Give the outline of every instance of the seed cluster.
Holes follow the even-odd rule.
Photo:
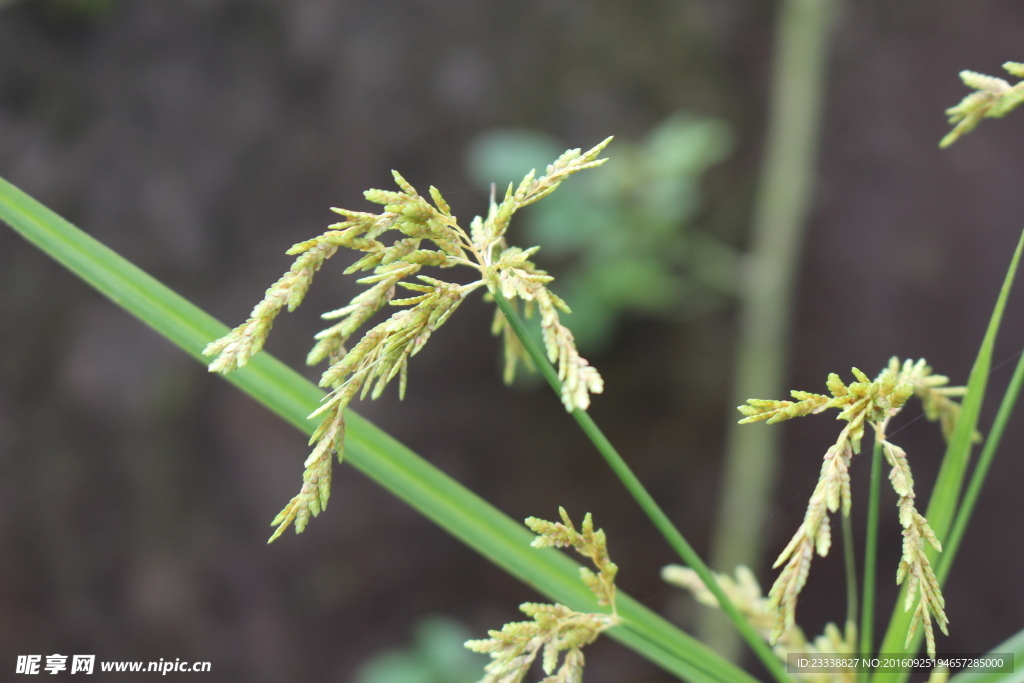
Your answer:
[[[548,166],[542,177],[531,171],[518,186],[510,185],[499,204],[492,195],[487,218],[475,217],[467,234],[438,190],[430,186],[427,200],[397,172],[392,172],[400,191],[368,190],[365,199],[384,207],[379,214],[332,208],[345,219],[316,238],[294,245],[287,253],[297,257],[291,268],[267,292],[245,323],[206,347],[203,354],[214,357],[209,371],[227,373],[242,367],[262,349],[276,317],[286,306],[290,312],[300,305],[321,265],[343,248],[364,254],[344,273],[371,272],[357,282],[369,286],[340,309],[326,313],[323,318],[338,321],[316,335],[316,343],[306,359],[309,364],[329,362],[319,384],[330,391],[319,408],[309,417],[322,419],[310,442],[314,447],[305,464],[302,489],[275,519],[272,542],[291,524],[299,532],[327,506],[334,452],[340,461],[344,452],[344,411],[356,396],[377,398],[394,378],[398,378],[400,398],[406,391],[409,363],[472,291],[482,287],[524,305],[528,316],[535,307],[539,312],[544,344],[549,360],[557,366],[563,403],[567,411],[588,409],[591,395],[603,391],[601,375],[578,353],[572,332],[560,321],[560,314],[571,313],[568,305],[547,288],[553,278],[529,260],[539,247],[525,250],[507,245],[506,234],[513,213],[553,192],[570,175],[605,163],[598,157],[611,138],[586,152],[570,149]],[[524,349],[499,310],[493,331],[505,339],[506,380],[511,382],[517,362],[528,361]],[[476,271],[477,279],[467,284],[457,284],[419,273],[424,267],[449,268],[463,265]],[[404,307],[366,332],[350,349],[349,339],[387,305]],[[399,287],[411,292],[411,297],[394,298]],[[393,231],[399,234],[389,245],[382,238]]]

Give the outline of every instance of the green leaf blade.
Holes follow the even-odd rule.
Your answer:
[[[987,654],[979,658],[984,659],[996,654],[1008,654],[1014,657],[1014,671],[1002,673],[989,673],[970,671],[965,671],[952,676],[947,683],[1024,683],[1024,666],[1020,666],[1024,659],[1024,630],[1022,630],[999,645]]]

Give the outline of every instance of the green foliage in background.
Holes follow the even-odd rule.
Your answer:
[[[601,173],[580,177],[529,211],[524,222],[527,241],[543,245],[542,261],[559,263],[559,284],[553,288],[573,306],[573,329],[581,348],[598,349],[607,342],[620,315],[630,312],[687,319],[730,303],[735,291],[736,254],[733,249],[693,224],[701,208],[700,181],[706,170],[726,157],[734,146],[730,129],[721,121],[678,113],[661,123],[640,142],[617,141],[614,159]],[[483,185],[496,181],[499,189],[532,168],[541,168],[564,148],[551,136],[530,130],[508,129],[487,132],[474,141],[467,152],[467,170],[472,180]]]
[[[443,615],[430,615],[419,620],[414,628],[413,643],[407,647],[387,649],[377,653],[362,665],[353,679],[353,683],[473,683],[480,678],[480,672],[486,662],[486,658],[471,652],[463,646],[470,637],[470,632],[462,623],[451,617]]]

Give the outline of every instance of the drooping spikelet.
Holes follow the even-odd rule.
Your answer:
[[[320,408],[310,416],[322,419],[311,443],[315,447],[306,462],[302,488],[274,521],[273,541],[292,523],[298,533],[325,508],[329,497],[333,452],[341,460],[344,452],[344,411],[355,396],[377,398],[395,377],[399,378],[399,395],[404,396],[409,362],[470,293],[483,287],[540,310],[542,334],[549,360],[557,366],[563,403],[567,411],[588,409],[591,395],[603,391],[602,377],[578,352],[571,331],[560,321],[560,313],[570,313],[569,307],[546,286],[554,279],[528,260],[538,248],[524,250],[506,245],[505,234],[513,213],[553,192],[569,175],[604,163],[598,156],[612,138],[583,153],[578,148],[564,153],[539,178],[532,170],[515,189],[511,185],[500,205],[491,199],[487,217],[473,219],[469,233],[463,230],[439,191],[430,186],[428,200],[397,172],[392,172],[399,191],[368,190],[365,199],[384,206],[381,214],[331,209],[345,218],[320,236],[293,246],[287,253],[297,257],[290,270],[269,288],[246,322],[207,346],[203,355],[214,356],[209,371],[227,373],[246,365],[263,347],[277,314],[286,306],[290,312],[301,303],[317,270],[343,247],[363,254],[345,273],[373,271],[357,282],[369,286],[345,306],[322,316],[336,322],[318,334],[306,361],[311,365],[327,359],[329,365],[319,384],[330,391]],[[494,331],[505,336],[506,380],[510,381],[517,361],[526,359],[525,350],[499,311]],[[478,279],[467,284],[457,284],[420,274],[422,267],[450,268],[461,264],[477,271]],[[407,307],[368,330],[355,345],[348,349],[349,339],[387,305]],[[398,286],[411,291],[413,296],[395,299]],[[399,234],[390,245],[382,238],[392,230]]]
[[[542,652],[542,667],[547,676],[543,683],[581,683],[584,660],[582,647],[595,641],[601,633],[619,622],[615,604],[616,589],[614,582],[618,569],[608,556],[606,537],[602,530],[594,530],[591,515],[587,514],[578,532],[563,508],[559,508],[561,524],[532,517],[526,520],[526,525],[538,535],[531,544],[535,547],[571,547],[592,561],[597,572],[580,567],[581,579],[598,599],[598,603],[611,607],[610,613],[581,613],[559,604],[524,603],[519,608],[534,621],[508,623],[499,631],[491,629],[489,639],[467,641],[464,646],[474,651],[489,654],[493,660],[485,667],[486,675],[480,683],[520,683],[538,656]],[[562,652],[566,652],[561,668],[557,664]]]
[[[852,504],[849,469],[852,457],[859,452],[866,424],[872,425],[887,460],[892,467],[889,478],[899,498],[899,519],[904,531],[903,551],[896,583],[908,582],[905,610],[915,609],[907,641],[923,625],[929,654],[934,657],[935,647],[932,619],[946,634],[948,621],[944,611],[944,600],[925,551],[926,543],[941,552],[941,547],[925,518],[916,510],[912,476],[905,452],[886,438],[885,427],[912,395],[921,399],[927,419],[940,422],[945,436],[952,434],[961,407],[951,398],[963,395],[963,388],[946,386],[948,378],[934,374],[924,361],[901,363],[894,357],[887,367],[873,381],[857,368],[852,369],[857,381],[846,385],[835,373],[829,376],[827,383],[831,396],[794,391],[791,396],[797,401],[750,400],[738,409],[745,417],[739,422],[748,423],[765,420],[770,424],[835,408],[841,410],[837,418],[846,421],[837,441],[826,453],[802,523],[774,564],[783,568],[769,592],[766,608],[776,616],[768,638],[773,645],[794,628],[798,597],[806,582],[814,554],[826,556],[831,546],[831,527],[828,514],[840,511],[848,517]]]
[[[1024,102],[1024,80],[1012,86],[1006,80],[970,71],[963,71],[959,74],[965,85],[976,90],[964,98],[959,104],[946,110],[950,123],[955,125],[954,129],[942,139],[939,146],[944,148],[951,145],[963,135],[975,129],[982,119],[1003,117]],[[1024,63],[1006,62],[1002,67],[1009,73],[1020,78],[1024,78]]]

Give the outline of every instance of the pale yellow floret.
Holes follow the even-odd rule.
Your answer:
[[[618,569],[608,556],[606,536],[602,530],[595,530],[589,512],[585,517],[580,529],[576,529],[564,508],[558,508],[563,522],[552,522],[532,517],[526,519],[526,525],[538,535],[530,545],[537,547],[571,547],[592,561],[597,572],[581,567],[581,578],[598,599],[598,603],[610,606],[610,613],[581,613],[559,604],[524,603],[519,608],[534,621],[508,623],[500,630],[489,631],[490,639],[468,641],[464,644],[468,649],[490,655],[492,660],[485,668],[486,674],[481,683],[521,682],[537,657],[541,654],[542,668],[547,676],[542,683],[581,683],[584,660],[582,647],[595,641],[605,630],[619,623],[615,602],[616,591],[614,582]],[[560,668],[558,662],[562,652],[566,652]]]
[[[952,397],[963,395],[963,388],[947,387],[948,378],[934,374],[924,360],[899,362],[895,357],[873,381],[855,367],[853,373],[857,381],[847,384],[833,373],[826,382],[831,396],[794,391],[792,395],[796,401],[752,399],[738,409],[744,415],[741,424],[766,420],[769,424],[834,408],[840,410],[838,418],[847,422],[837,441],[826,453],[802,523],[774,564],[782,570],[769,592],[766,607],[775,617],[768,638],[774,646],[794,628],[798,598],[807,580],[814,554],[826,556],[831,546],[831,526],[828,513],[850,514],[852,503],[849,469],[853,456],[860,452],[866,425],[871,425],[891,469],[889,478],[898,496],[899,521],[903,529],[903,551],[897,576],[897,584],[908,582],[904,610],[915,609],[908,635],[908,642],[920,626],[924,629],[927,651],[934,657],[935,647],[933,619],[946,634],[948,621],[944,611],[944,600],[925,550],[927,544],[941,552],[940,545],[924,516],[916,509],[912,474],[904,451],[886,438],[885,427],[913,395],[920,399],[927,419],[940,422],[945,436],[949,439],[960,413],[960,406]]]
[[[392,173],[400,191],[368,190],[365,198],[384,207],[381,214],[331,209],[345,218],[320,236],[295,245],[287,252],[297,258],[291,268],[269,290],[244,323],[205,348],[204,355],[215,356],[208,369],[225,374],[245,365],[262,348],[279,311],[298,307],[323,263],[343,248],[363,253],[344,273],[372,271],[357,282],[369,286],[346,305],[322,316],[336,322],[316,335],[316,343],[306,358],[309,364],[329,361],[319,385],[331,391],[311,417],[322,419],[311,443],[315,447],[306,462],[302,488],[273,522],[276,527],[271,542],[292,524],[298,533],[325,508],[329,497],[333,454],[344,457],[344,411],[355,396],[376,398],[397,377],[400,398],[406,391],[409,362],[473,290],[486,288],[539,309],[544,343],[549,360],[556,365],[562,387],[561,398],[567,411],[588,409],[591,395],[603,391],[601,375],[578,353],[572,332],[562,324],[559,313],[570,313],[568,306],[547,288],[553,278],[529,261],[538,248],[524,250],[506,245],[505,233],[513,213],[553,192],[569,175],[604,163],[598,157],[611,138],[585,152],[570,149],[553,162],[539,178],[533,170],[498,204],[492,198],[486,218],[475,217],[467,235],[437,188],[429,187],[430,201],[397,172]],[[505,379],[511,381],[518,360],[532,368],[524,347],[499,310],[494,329],[504,338],[506,362]],[[461,265],[475,269],[478,279],[467,284],[456,284],[420,274],[422,267],[450,268]],[[348,340],[387,305],[405,307],[364,333],[351,348]],[[401,234],[389,245],[380,239],[391,230]],[[399,286],[411,295],[396,298]]]

